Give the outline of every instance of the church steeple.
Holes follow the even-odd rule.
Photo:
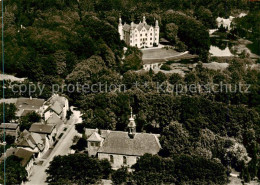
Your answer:
[[[135,120],[133,116],[132,110],[132,106],[131,109],[131,115],[129,119],[128,128],[129,129],[128,134],[130,138],[134,138],[134,136],[136,132],[136,127]]]

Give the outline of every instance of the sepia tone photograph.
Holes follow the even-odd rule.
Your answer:
[[[0,185],[260,185],[260,0],[0,0],[1,12],[1,44],[0,93]]]

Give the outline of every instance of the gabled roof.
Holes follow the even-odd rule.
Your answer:
[[[43,106],[44,102],[44,99],[32,98],[18,98],[16,102],[16,106],[18,110],[16,113],[16,116],[20,117],[22,114],[26,114],[24,113],[22,113],[26,110],[28,110],[35,111],[39,109]]]
[[[158,139],[156,135],[152,134],[144,133],[136,133],[133,139],[128,136],[128,132],[112,131],[111,131],[105,139],[103,144],[98,151],[98,153],[118,154],[123,155],[128,155],[141,156],[147,153],[153,154],[157,154],[161,148],[161,146]]]
[[[91,136],[86,140],[88,141],[102,141],[103,139],[97,132],[93,132]]]
[[[20,111],[22,112],[21,115],[21,116],[25,116],[30,113],[34,112],[36,110],[22,110],[24,111]]]
[[[53,113],[48,119],[46,122],[48,123],[46,124],[51,124],[56,125],[56,128],[59,129],[60,127],[63,123],[63,122],[56,113]]]
[[[47,134],[51,134],[55,126],[56,125],[49,124],[36,123],[32,124],[29,130],[31,132],[40,133]]]
[[[153,26],[151,26],[146,23],[141,23],[141,22],[138,24],[133,23],[133,29],[137,28],[139,32],[140,31],[141,31],[143,27],[147,30],[148,30]],[[123,30],[129,32],[131,28],[131,25],[127,24],[124,24],[123,26]]]
[[[62,112],[63,108],[63,106],[60,102],[56,101],[53,105],[50,106],[51,109],[58,114],[60,114]]]
[[[3,128],[10,130],[16,130],[17,129],[19,125],[16,123],[1,123],[0,125],[0,129],[5,129]]]
[[[41,152],[44,149],[45,145],[45,134],[40,134],[31,132],[31,133],[26,130],[24,130],[21,134],[21,135],[17,142],[17,146],[28,147],[32,148],[33,150],[36,147],[38,147]]]
[[[6,150],[6,156],[2,155],[0,159],[0,161],[3,161],[5,157],[11,157],[9,156],[13,155],[22,159],[21,164],[24,168],[26,166],[33,156],[34,152],[21,148],[14,148],[12,147]]]
[[[21,164],[22,166],[26,166],[33,156],[34,152],[32,152],[22,148],[17,148],[17,149],[14,155],[20,158],[22,158]]]

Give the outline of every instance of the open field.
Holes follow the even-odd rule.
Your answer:
[[[196,55],[192,55],[187,52],[189,51],[183,52],[179,52],[172,49],[160,48],[156,48],[152,49],[142,50],[143,55],[142,59],[143,59],[144,64],[161,63],[171,60],[175,60],[188,59],[196,58],[197,57]]]

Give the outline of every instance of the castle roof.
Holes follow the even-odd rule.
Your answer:
[[[141,23],[141,22],[138,24],[133,23],[133,29],[137,28],[139,32],[140,31],[141,31],[143,27],[147,30],[148,30],[153,26],[151,26],[146,23]],[[127,24],[124,24],[123,26],[123,30],[129,32],[131,28],[131,25]]]
[[[143,156],[145,153],[156,154],[157,154],[161,148],[158,138],[155,134],[141,133],[136,133],[134,137],[135,138],[130,138],[128,134],[128,132],[116,131],[110,131],[106,138],[105,139],[103,144],[98,151],[98,153],[118,154],[123,155]]]

